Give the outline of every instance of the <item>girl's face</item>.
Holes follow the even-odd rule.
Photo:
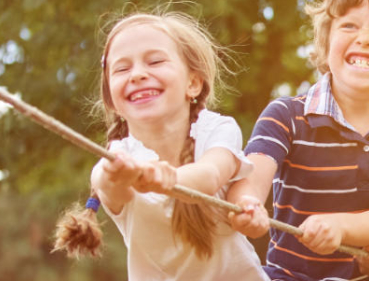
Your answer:
[[[190,96],[197,96],[201,90],[199,78],[190,72],[184,60],[179,53],[176,43],[164,32],[148,25],[137,25],[127,28],[117,34],[111,44],[107,61],[108,78],[113,104],[117,114],[125,118],[129,125],[154,123],[178,121],[189,117],[189,106]]]
[[[349,9],[346,14],[333,20],[330,32],[330,42],[328,60],[328,64],[332,73],[333,93],[341,95],[354,95],[354,97],[363,97],[368,99],[369,87],[369,5],[368,1],[364,1],[362,5]]]

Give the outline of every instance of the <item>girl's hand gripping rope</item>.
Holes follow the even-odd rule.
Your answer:
[[[117,214],[121,211],[125,203],[129,202],[134,194],[133,192],[132,185],[139,179],[142,174],[142,170],[139,164],[131,157],[126,153],[122,151],[112,151],[116,156],[114,160],[108,160],[103,158],[94,166],[91,176],[91,183],[92,187],[96,192],[101,201],[114,213]]]
[[[134,197],[134,190],[141,193],[152,192],[167,194],[173,187],[176,183],[176,169],[164,161],[139,162],[135,160],[128,154],[120,150],[111,150],[116,156],[115,160],[101,159],[94,168],[92,173],[91,180],[92,186],[97,193],[101,201],[115,214],[120,213],[125,203],[129,202]]]
[[[154,192],[159,193],[168,194],[173,187],[176,183],[177,179],[176,169],[169,164],[168,162],[164,161],[153,161],[151,162],[141,163],[141,168],[142,174],[138,179],[133,186],[136,190],[143,193],[150,192]]]
[[[234,212],[230,212],[228,216],[230,220],[232,228],[249,237],[253,238],[257,238],[263,236],[268,230],[270,226],[268,214],[266,210],[259,200],[255,197],[246,195],[242,195],[238,203],[236,204],[242,208],[243,212],[237,214]]]

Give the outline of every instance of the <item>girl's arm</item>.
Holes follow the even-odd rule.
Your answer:
[[[277,164],[273,159],[267,156],[259,154],[251,154],[246,157],[254,164],[254,169],[248,177],[234,183],[230,188],[227,194],[227,200],[232,203],[237,204],[243,208],[244,212],[240,214],[230,213],[229,216],[230,221],[233,228],[247,236],[254,238],[260,237],[268,231],[269,227],[269,219],[268,214],[263,205],[264,205],[271,188],[274,175],[277,169]]]
[[[299,238],[300,242],[313,251],[323,255],[332,253],[342,244],[353,246],[363,247],[369,245],[369,235],[368,237],[369,229],[369,211],[365,212],[359,213],[340,213],[316,215],[308,217],[300,226],[300,228],[303,232],[303,236]]]
[[[206,151],[203,155],[197,162],[184,165],[178,168],[177,169],[177,183],[210,195],[213,195],[224,185],[238,172],[241,162],[232,152],[225,148],[215,147]]]

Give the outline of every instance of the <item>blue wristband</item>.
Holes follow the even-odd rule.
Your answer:
[[[96,212],[97,212],[100,205],[100,201],[98,199],[90,197],[87,201],[85,206],[86,208],[90,208],[94,210]]]

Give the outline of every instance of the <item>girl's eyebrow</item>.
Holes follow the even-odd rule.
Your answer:
[[[150,49],[146,51],[145,52],[143,56],[145,58],[149,56],[157,54],[162,55],[168,56],[167,51],[166,51],[163,49]],[[129,57],[121,57],[115,60],[110,63],[111,67],[114,67],[116,64],[128,62],[127,63],[131,60],[130,59]]]
[[[145,56],[148,56],[154,54],[160,54],[167,55],[167,52],[165,50],[161,49],[152,49],[148,50],[146,53],[145,51]]]

